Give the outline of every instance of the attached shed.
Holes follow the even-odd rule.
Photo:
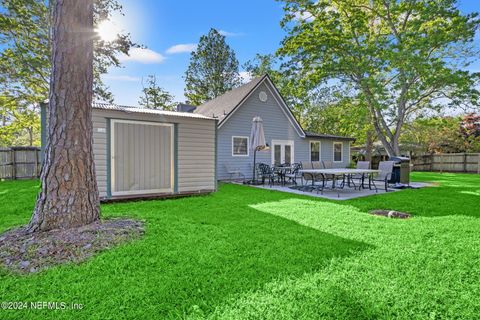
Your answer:
[[[95,103],[92,112],[93,130],[94,156],[99,193],[102,200],[149,197],[170,197],[168,196],[208,193],[216,190],[216,119],[190,113],[156,110]]]

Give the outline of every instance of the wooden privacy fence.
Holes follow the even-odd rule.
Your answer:
[[[40,173],[41,165],[40,148],[36,147],[14,147],[4,148],[0,147],[0,179],[30,179],[39,177]]]
[[[447,154],[432,154],[413,156],[412,158],[413,170],[418,171],[460,172],[476,173],[480,174],[480,153],[451,153]]]

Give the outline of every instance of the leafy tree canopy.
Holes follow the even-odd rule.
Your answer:
[[[15,99],[30,103],[35,103],[45,100],[48,96],[51,67],[51,29],[52,23],[51,8],[54,1],[36,0],[2,0],[1,5],[3,9],[0,15],[0,80],[5,94]],[[95,40],[94,59],[94,92],[97,99],[111,101],[113,98],[107,87],[103,83],[100,76],[107,72],[108,68],[122,66],[117,55],[121,53],[128,54],[130,48],[138,45],[133,43],[128,33],[119,33],[116,38],[110,41],[106,41],[97,36]],[[122,7],[117,0],[96,0],[94,10],[94,24],[97,25],[103,21],[110,19],[114,13],[123,14]]]
[[[157,84],[157,80],[155,75],[149,75],[146,80],[146,84],[142,90],[143,95],[144,96],[140,97],[139,104],[144,107],[154,109],[158,109],[171,111],[175,110],[176,103],[174,101],[174,97],[169,93],[162,88]]]
[[[0,25],[0,92],[5,103],[1,106],[3,113],[9,115],[2,118],[2,144],[23,145],[38,144],[39,127],[38,103],[47,99],[50,84],[51,62],[51,43],[52,11],[53,1],[35,0],[1,0]],[[109,67],[121,67],[118,54],[128,54],[130,48],[139,46],[132,42],[129,33],[119,33],[114,40],[107,41],[96,36],[94,51],[94,93],[96,99],[112,102],[113,98],[111,93],[101,80],[101,75],[106,73]],[[95,25],[111,18],[112,14],[117,13],[122,14],[122,6],[115,0],[96,0],[94,10],[94,21]]]
[[[442,109],[448,106],[459,106],[463,104],[478,105],[479,92],[476,88],[480,74],[464,71],[479,54],[473,42],[479,23],[477,13],[464,15],[458,10],[456,1],[450,0],[429,1],[417,0],[391,0],[381,1],[359,0],[287,0],[284,5],[285,15],[281,25],[289,32],[277,53],[284,59],[283,68],[301,80],[301,87],[312,89],[333,84],[366,109],[370,116],[377,135],[390,155],[399,155],[399,139],[405,123],[419,112],[426,109]]]
[[[238,62],[236,58],[235,53],[228,45],[225,40],[225,36],[220,34],[217,30],[212,28],[207,35],[201,36],[196,50],[191,53],[190,62],[189,66],[185,74],[185,96],[190,104],[199,105],[207,101],[217,97],[241,84],[241,80],[238,69]]]

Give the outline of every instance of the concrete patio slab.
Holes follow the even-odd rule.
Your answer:
[[[310,196],[315,197],[333,200],[346,200],[386,193],[385,190],[379,189],[377,193],[375,190],[365,189],[360,190],[346,187],[342,189],[332,189],[328,188],[324,189],[323,194],[319,191],[318,194],[316,190],[312,191],[303,191],[298,189],[292,188],[291,189],[292,185],[283,186],[279,185],[275,185],[271,187],[267,185],[249,185],[249,186],[261,189],[269,190],[273,190],[277,191]],[[433,185],[429,183],[417,182],[413,182],[409,185],[415,189],[432,186]],[[399,192],[403,190],[409,190],[407,189],[397,189],[389,188],[389,192]],[[240,182],[231,182],[234,183],[243,184]],[[327,187],[331,187],[331,185],[327,185]]]

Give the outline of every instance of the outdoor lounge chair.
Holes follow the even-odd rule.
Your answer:
[[[383,182],[385,187],[385,191],[388,192],[388,182],[391,178],[392,173],[393,171],[393,167],[395,162],[391,161],[380,161],[379,166],[378,170],[381,171],[375,176],[371,178],[371,181],[377,193],[378,189],[375,183],[375,181],[379,181]]]
[[[225,168],[227,172],[230,176],[230,181],[233,181],[233,178],[236,174],[239,178],[242,177],[243,181],[245,180],[245,176],[241,171],[239,168],[233,168],[229,166],[231,165],[225,164]]]

